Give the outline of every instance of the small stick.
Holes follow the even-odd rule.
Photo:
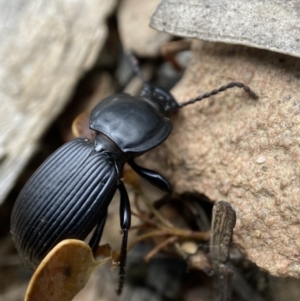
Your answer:
[[[144,258],[145,262],[147,262],[152,258],[162,249],[169,244],[173,243],[178,240],[178,237],[172,236],[170,237],[152,249]]]
[[[166,227],[171,228],[175,227],[174,226],[173,224],[163,217],[161,213],[156,209],[154,207],[150,201],[145,197],[143,195],[143,198],[142,198],[149,211],[153,213],[153,214],[161,223],[163,225]],[[164,196],[163,195],[162,199],[170,197],[169,196],[168,194]]]

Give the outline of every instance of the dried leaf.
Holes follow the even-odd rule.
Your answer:
[[[100,261],[95,261],[91,248],[83,241],[73,239],[69,239],[61,242],[47,255],[38,267],[31,279],[25,297],[25,301],[67,301],[72,299],[85,285],[94,269],[99,266],[107,262],[111,258],[106,258]]]

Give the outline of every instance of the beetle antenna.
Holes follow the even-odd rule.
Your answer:
[[[205,98],[209,98],[210,97],[226,90],[232,88],[236,87],[244,89],[245,92],[249,93],[249,94],[252,98],[257,99],[258,97],[250,88],[250,87],[246,85],[241,82],[232,82],[228,84],[220,87],[220,88],[212,90],[211,92],[208,92],[195,98],[189,100],[189,101],[181,103],[178,104],[178,108],[181,108],[190,104],[192,104]]]
[[[139,78],[140,78],[144,85],[149,85],[148,81],[147,81],[142,73],[142,72],[137,59],[136,58],[133,54],[132,51],[128,50],[126,51],[127,55],[133,68],[133,70]]]

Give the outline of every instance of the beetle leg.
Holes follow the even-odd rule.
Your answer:
[[[99,244],[100,240],[102,236],[103,230],[105,225],[107,214],[107,209],[101,220],[97,225],[93,234],[89,242],[89,246],[90,246],[92,250],[94,255],[95,255],[95,253]]]
[[[168,180],[158,173],[152,170],[147,169],[138,165],[133,161],[135,160],[131,160],[127,162],[133,169],[138,174],[142,177],[146,179],[148,181],[154,186],[165,192],[171,193],[171,185]]]
[[[121,293],[125,278],[125,270],[127,251],[127,247],[128,231],[131,225],[131,213],[130,204],[127,192],[125,187],[122,181],[120,181],[118,187],[118,189],[120,193],[120,224],[123,234],[121,247],[120,260],[119,281],[119,285],[118,287],[117,294]]]

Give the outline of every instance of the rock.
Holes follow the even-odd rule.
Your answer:
[[[193,45],[191,62],[182,80],[172,91],[180,103],[232,81],[241,81],[250,86],[259,96],[259,100],[253,100],[242,89],[234,88],[196,104],[185,107],[173,118],[173,131],[164,144],[148,153],[141,159],[143,166],[159,171],[170,180],[176,193],[203,193],[212,200],[224,200],[230,202],[237,214],[237,222],[234,231],[234,242],[249,259],[272,274],[278,276],[291,276],[300,278],[300,229],[299,225],[300,205],[299,197],[300,193],[300,150],[299,146],[300,120],[300,63],[299,59],[263,50],[233,45],[195,41]]]
[[[288,54],[300,57],[300,46],[299,33],[300,29],[299,16],[299,4],[298,0],[290,0],[287,6],[285,2],[275,0],[265,1],[255,0],[248,2],[241,0],[231,1],[225,2],[221,0],[210,1],[209,3],[205,0],[188,0],[182,1],[162,0],[156,11],[151,19],[151,26],[156,29],[170,33],[179,36],[195,38],[212,41],[240,44],[274,51]]]
[[[120,36],[124,47],[131,50],[140,56],[147,56],[151,57],[157,55],[162,44],[169,40],[173,37],[166,33],[160,32],[149,27],[150,17],[159,3],[159,0],[150,0],[146,1],[134,0],[125,0],[121,1],[118,13],[118,20]]]
[[[1,101],[0,112],[1,117],[0,122],[1,131],[0,136],[0,204],[13,185],[23,168],[38,146],[38,140],[65,105],[75,84],[82,73],[92,66],[107,35],[105,19],[115,6],[116,1],[103,2],[98,0],[86,1],[73,1],[65,0],[57,2],[49,1],[18,0],[11,2],[2,2],[0,13],[0,39],[1,43],[0,56],[1,61],[0,72],[0,97]]]

